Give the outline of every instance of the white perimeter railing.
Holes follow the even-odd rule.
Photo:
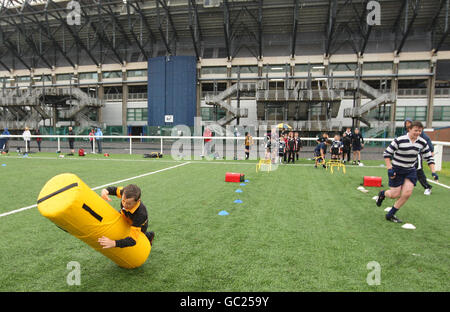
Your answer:
[[[103,135],[101,140],[108,139],[121,139],[129,141],[129,154],[131,155],[133,151],[133,143],[133,139],[143,140],[148,139],[159,141],[160,145],[160,153],[163,154],[164,140],[172,142],[182,140],[185,142],[193,140],[198,143],[199,141],[202,146],[205,139],[218,140],[222,140],[226,142],[237,141],[233,143],[238,143],[242,144],[244,142],[238,142],[246,139],[242,136],[238,137],[231,137],[215,136],[211,137],[195,136],[119,136]],[[35,139],[39,137],[43,139],[57,139],[57,151],[61,151],[61,139],[66,139],[71,138],[77,140],[84,139],[85,142],[91,138],[93,139],[92,152],[96,153],[96,138],[88,135],[31,135],[31,140]],[[434,149],[434,155],[436,170],[440,171],[442,167],[443,155],[443,147],[450,147],[450,142],[438,141],[433,141]],[[394,138],[364,138],[364,142],[386,142],[390,143]],[[10,136],[0,135],[0,140],[8,137],[11,138],[18,138],[23,140],[23,135],[8,135]],[[301,137],[301,141],[315,141],[319,138],[309,137]],[[264,142],[265,137],[252,137],[253,141],[260,141]],[[28,152],[26,143],[25,145],[25,152]]]

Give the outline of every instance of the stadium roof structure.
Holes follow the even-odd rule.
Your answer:
[[[369,52],[392,52],[398,54],[405,51],[431,51],[450,50],[449,25],[449,0],[200,0],[0,0],[0,70],[25,69],[83,65],[121,63],[142,60],[161,55],[195,55],[198,59],[215,57],[232,59],[240,56],[260,58],[267,55],[286,56],[320,54],[327,56],[344,53],[362,55]],[[371,25],[367,24],[367,15],[372,11],[366,7],[374,2],[380,5],[381,25]]]

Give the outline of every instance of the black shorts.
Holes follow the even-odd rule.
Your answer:
[[[411,169],[405,169],[397,167],[393,167],[395,173],[395,177],[393,180],[388,174],[389,186],[392,187],[398,187],[403,185],[405,180],[405,179],[409,179],[416,187],[417,179],[417,172],[415,168]]]
[[[70,149],[74,149],[74,141],[69,141],[69,145]]]
[[[352,147],[353,151],[361,151],[362,147],[361,145],[353,145]]]

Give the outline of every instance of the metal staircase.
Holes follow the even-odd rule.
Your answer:
[[[389,121],[373,121],[375,122],[371,122],[371,128],[364,133],[364,136],[367,137],[375,138],[379,137],[384,133],[385,133],[387,129],[391,126],[391,122]]]
[[[36,88],[0,90],[0,105],[3,109],[1,114],[0,127],[7,127],[13,129],[22,129],[26,126],[33,128],[37,127],[41,121],[52,118],[53,113],[52,104],[48,101],[57,102],[60,106],[68,108],[61,113],[60,117],[75,120],[80,126],[85,127],[98,126],[98,122],[92,121],[87,115],[92,108],[104,107],[104,101],[90,96],[78,88],[74,87],[52,87],[40,88]]]
[[[344,117],[347,117],[359,119],[370,127],[371,127],[370,122],[367,117],[367,113],[381,105],[390,103],[394,102],[396,98],[394,93],[385,93],[378,91],[362,81],[354,80],[349,81],[335,81],[339,86],[348,89],[353,89],[359,90],[360,93],[366,96],[372,100],[368,102],[359,107],[347,108],[344,111]]]
[[[205,95],[205,104],[210,105],[216,105],[222,108],[227,112],[226,116],[218,120],[216,123],[223,127],[231,122],[237,118],[244,118],[248,117],[248,109],[244,108],[238,108],[228,104],[226,100],[235,94],[239,91],[256,91],[256,83],[248,82],[239,82],[234,84],[230,87],[216,95]]]

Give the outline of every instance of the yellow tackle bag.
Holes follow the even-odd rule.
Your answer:
[[[141,232],[134,246],[122,248],[117,247],[104,249],[98,242],[98,238],[105,236],[113,240],[121,239],[130,236],[130,227],[123,216],[107,202],[85,184],[78,176],[68,173],[55,176],[46,183],[39,194],[37,205],[39,212],[45,217],[49,219],[59,227],[79,239],[83,241],[94,249],[109,258],[119,266],[125,268],[135,268],[140,266],[145,262],[149,255],[151,250],[151,245],[145,234]]]

